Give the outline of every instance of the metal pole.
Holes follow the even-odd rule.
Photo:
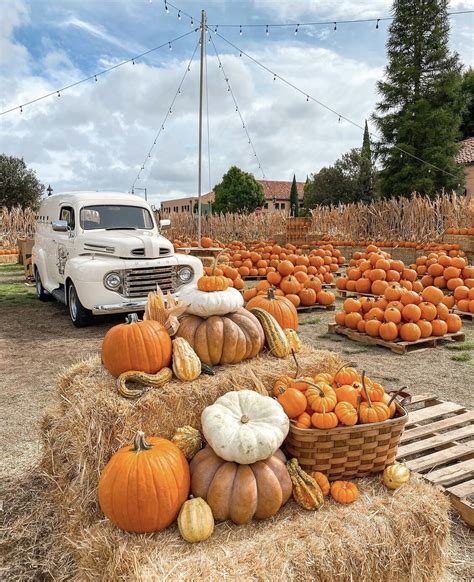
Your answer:
[[[204,10],[201,10],[201,17],[200,62],[200,80],[199,103],[199,132],[198,175],[198,236],[199,246],[201,243],[201,205],[202,183],[202,124],[203,102],[203,82],[204,60],[205,32],[206,15]]]

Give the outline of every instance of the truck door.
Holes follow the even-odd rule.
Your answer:
[[[60,207],[58,219],[67,221],[68,227],[68,232],[64,232],[52,231],[52,240],[51,251],[48,257],[49,264],[48,269],[51,279],[57,282],[57,286],[64,284],[64,275],[66,262],[70,257],[74,244],[76,229],[74,208],[68,205],[64,205]]]

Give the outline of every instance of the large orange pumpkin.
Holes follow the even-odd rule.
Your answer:
[[[259,295],[250,300],[245,307],[250,311],[253,308],[257,307],[261,308],[271,314],[276,319],[280,326],[284,329],[290,328],[296,330],[298,329],[298,314],[292,301],[280,296],[275,296],[273,289],[268,289],[266,295]]]
[[[142,533],[158,531],[167,527],[177,518],[180,508],[188,497],[190,486],[190,471],[185,456],[175,444],[164,438],[150,437],[145,441],[144,432],[137,432],[133,446],[128,445],[120,449],[112,456],[101,475],[98,487],[99,503],[102,511],[110,521],[120,528],[130,532]]]
[[[171,360],[172,348],[171,338],[163,325],[153,320],[139,321],[137,314],[132,314],[126,318],[126,323],[114,326],[106,333],[102,345],[102,363],[114,377],[118,377],[121,373],[132,370],[140,371],[150,374],[154,374],[169,364]]]

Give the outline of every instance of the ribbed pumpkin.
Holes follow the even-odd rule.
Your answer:
[[[292,484],[285,464],[286,458],[279,449],[270,458],[250,464],[239,464],[232,462],[227,462],[215,454],[211,447],[207,446],[195,456],[190,465],[191,473],[191,488],[193,496],[205,499],[211,508],[215,521],[222,521],[230,519],[237,524],[247,523],[253,519],[265,519],[271,517],[287,502],[292,492]]]
[[[177,518],[180,508],[189,495],[190,475],[189,466],[181,450],[169,440],[156,437],[148,437],[146,441],[144,432],[137,432],[133,445],[128,445],[115,452],[101,474],[98,489],[99,504],[102,511],[110,521],[123,530],[138,533],[154,532],[166,528]]]
[[[191,347],[189,343],[182,337],[178,337],[172,341],[173,353],[173,372],[178,379],[184,381],[192,381],[199,377],[201,373],[201,362],[195,351]]]
[[[277,321],[283,329],[290,328],[296,331],[298,328],[298,313],[293,303],[284,297],[274,295],[274,290],[271,288],[267,290],[267,295],[258,295],[249,301],[246,306],[248,310],[250,310],[255,307],[263,309],[272,315]]]
[[[102,345],[102,361],[107,370],[116,378],[122,373],[131,370],[154,374],[163,368],[168,366],[171,360],[172,346],[171,339],[164,326],[154,320],[139,321],[137,314],[132,314],[126,318],[126,324],[120,324],[113,327],[106,333]]]
[[[177,337],[184,337],[197,354],[200,360],[206,364],[210,365],[238,363],[246,359],[255,357],[263,348],[265,339],[262,327],[257,319],[245,309],[241,308],[234,313],[222,316],[211,316],[206,319],[192,315],[185,315],[182,319],[177,333]]]
[[[183,504],[178,517],[178,528],[183,539],[190,543],[194,543],[207,540],[212,534],[214,530],[214,520],[211,508],[201,497],[190,499]]]

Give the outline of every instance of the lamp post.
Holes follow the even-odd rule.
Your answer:
[[[48,197],[51,196],[52,192],[53,192],[53,188],[50,186],[52,185],[48,185],[48,188],[46,190],[48,193]]]
[[[146,187],[144,188],[135,188],[132,190],[132,194],[134,194],[136,189],[137,190],[144,191],[145,199],[147,202],[147,189]]]

